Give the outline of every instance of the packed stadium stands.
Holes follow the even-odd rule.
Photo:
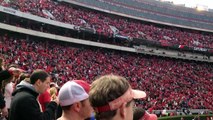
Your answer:
[[[161,58],[153,56],[147,56],[136,54],[124,53],[101,49],[74,48],[70,47],[67,43],[63,43],[51,41],[44,41],[35,39],[25,40],[25,39],[5,34],[6,35],[1,35],[1,52],[7,61],[6,63],[16,63],[23,69],[32,72],[35,68],[44,69],[53,75],[53,79],[62,85],[66,81],[74,79],[82,79],[91,82],[98,76],[112,73],[124,76],[129,80],[134,88],[138,88],[146,91],[148,95],[147,101],[139,102],[138,104],[148,109],[151,103],[158,101],[154,109],[163,109],[164,107],[168,107],[168,109],[180,109],[182,101],[187,102],[187,108],[200,109],[213,109],[212,100],[213,90],[211,86],[213,75],[212,76],[213,67],[206,63],[178,60],[165,58]]]
[[[22,1],[18,2],[14,2],[4,5],[19,10],[23,12],[28,12],[32,14],[66,23],[72,24],[73,25],[95,29],[96,33],[106,36],[111,37],[115,34],[117,34],[131,38],[138,38],[157,41],[163,41],[167,42],[171,44],[183,45],[191,47],[212,48],[213,44],[213,36],[211,33],[207,33],[196,31],[188,30],[172,27],[161,26],[157,25],[134,20],[130,19],[113,16],[111,16],[94,11],[81,9],[71,6],[65,3],[61,3],[50,1],[37,1],[30,0],[27,2]],[[39,2],[43,2],[40,5]],[[33,7],[35,9],[29,9]]]
[[[109,0],[111,1],[103,0],[91,0],[90,2],[86,0],[71,0],[73,1],[65,0],[61,0],[63,1],[76,4],[87,6],[99,8],[106,10],[108,10],[111,12],[116,12],[121,13],[125,15],[129,15],[135,17],[140,17],[137,19],[148,19],[148,21],[162,22],[165,24],[169,24],[167,23],[178,25],[188,26],[190,27],[201,28],[205,29],[212,30],[212,24],[211,22],[207,22],[207,21],[212,21],[207,18],[211,18],[207,16],[203,19],[198,19],[200,18],[204,18],[205,15],[204,16],[198,12],[195,13],[197,13],[199,17],[195,17],[197,16],[191,13],[193,12],[186,13],[181,10],[179,12],[179,8],[176,12],[173,10],[169,9],[165,9],[169,7],[165,6],[165,8],[159,7],[159,5],[146,4],[149,3],[161,4],[160,3],[155,1],[154,2],[150,2],[154,0],[146,1],[145,3],[141,1],[145,1],[143,0],[139,1],[131,0],[127,2],[129,4],[124,3],[124,1],[117,1]],[[204,19],[207,19],[208,19],[206,22],[206,20]],[[184,15],[179,15],[182,14]]]
[[[213,89],[211,86],[213,83],[213,66],[209,63],[172,59],[168,58],[144,55],[133,53],[115,51],[107,49],[85,47],[73,47],[73,44],[56,41],[48,40],[36,37],[31,37],[28,39],[24,34],[4,33],[0,33],[0,50],[2,57],[6,59],[6,64],[16,63],[23,69],[30,73],[35,69],[44,69],[52,75],[53,81],[57,82],[61,85],[69,80],[76,79],[81,79],[91,83],[97,76],[113,73],[126,77],[134,88],[142,89],[147,92],[148,96],[145,101],[137,101],[137,106],[142,106],[146,109],[150,108],[155,103],[154,110],[161,110],[165,108],[171,110],[184,108],[197,109],[209,109],[213,110]],[[41,0],[20,0],[7,3],[0,0],[1,5],[7,7],[23,12],[28,13],[45,18],[77,26],[89,28],[95,30],[97,35],[102,35],[111,38],[116,34],[130,38],[135,38],[144,39],[152,41],[164,41],[176,45],[183,45],[191,47],[208,48],[213,49],[213,34],[209,32],[198,31],[156,24],[145,21],[140,21],[104,13],[71,5],[67,3],[61,2]],[[46,29],[40,26],[40,23],[35,25],[32,21],[28,24],[12,23],[15,21],[6,19],[4,23],[48,33],[57,34],[64,36],[74,37],[68,33],[69,31],[65,33],[60,32],[53,27]],[[211,28],[212,22],[212,16],[207,14],[189,13],[182,14],[183,12],[177,11],[174,9],[172,14],[176,14],[179,18],[181,16],[199,23],[205,22],[205,24],[210,24],[209,28]],[[138,1],[138,3],[150,5],[147,9],[152,9],[155,4]],[[127,2],[110,0],[112,2],[127,5]],[[165,8],[158,6],[154,9],[158,11]],[[130,4],[130,7],[134,7],[137,4]],[[167,11],[167,15],[172,13]],[[206,20],[202,21],[203,16]],[[188,14],[192,14],[189,18]],[[103,6],[105,4],[99,4]]]

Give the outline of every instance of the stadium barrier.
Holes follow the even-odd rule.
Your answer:
[[[177,116],[173,116],[159,117],[158,120],[213,120],[213,114],[208,114],[210,115],[191,115]]]
[[[192,53],[196,52],[194,53],[200,53],[208,55],[213,55],[213,49],[211,48],[207,48],[195,47],[191,47],[184,45],[173,44],[165,41],[159,42],[161,41],[155,41],[143,39],[135,38],[133,38],[133,44],[138,45],[144,45],[156,47],[166,48],[174,50],[183,51],[194,52]]]

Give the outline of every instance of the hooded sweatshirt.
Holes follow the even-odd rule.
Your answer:
[[[11,104],[10,114],[10,120],[53,120],[54,117],[55,119],[55,111],[57,108],[57,103],[53,102],[50,102],[46,109],[46,111],[42,112],[41,112],[39,104],[37,100],[37,98],[39,94],[35,89],[33,85],[25,81],[22,81],[21,83],[17,85],[16,89],[13,93],[12,96],[13,96]]]

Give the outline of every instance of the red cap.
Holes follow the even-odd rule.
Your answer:
[[[89,93],[90,89],[90,84],[89,84],[86,82],[82,80],[73,80],[73,81],[82,86],[87,93]]]

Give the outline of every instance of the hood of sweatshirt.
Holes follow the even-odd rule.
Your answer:
[[[39,93],[36,91],[33,85],[29,83],[24,80],[22,81],[17,85],[15,90],[12,94],[12,96],[13,96],[19,92],[24,91],[28,91],[32,93],[33,95],[38,96]]]

